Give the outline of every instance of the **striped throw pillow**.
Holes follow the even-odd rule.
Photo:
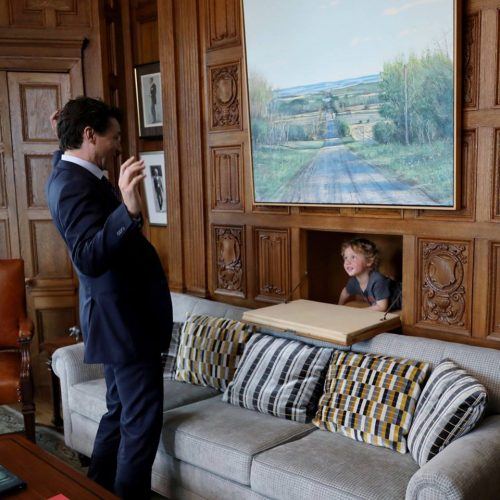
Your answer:
[[[406,440],[417,401],[421,392],[421,385],[425,378],[429,367],[427,363],[389,357],[385,356],[336,351],[329,368],[325,383],[325,391],[320,400],[318,410],[313,423],[322,429],[340,433],[355,440],[392,449],[404,454],[407,450]]]
[[[294,421],[305,422],[314,415],[321,392],[325,373],[333,351],[332,349],[310,346],[303,343],[261,334],[254,334],[247,345],[234,378],[224,394],[223,400],[238,406]]]
[[[422,466],[457,438],[469,432],[480,420],[486,408],[487,402],[487,393],[483,385],[450,360],[444,360],[435,368],[423,390],[417,405],[413,422],[408,437],[408,447],[415,461]]]
[[[168,353],[163,353],[164,367],[164,373],[163,378],[169,380],[174,380],[176,371],[176,359],[179,346],[180,338],[180,334],[182,327],[183,323],[179,322],[174,322],[173,324],[171,340],[169,346]]]
[[[192,315],[187,319],[182,328],[179,347],[177,354],[175,380],[186,382],[197,385],[208,386],[223,391],[232,379],[245,345],[253,332],[254,327],[245,323],[231,319],[201,315]]]

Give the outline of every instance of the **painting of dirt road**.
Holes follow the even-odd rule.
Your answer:
[[[256,203],[312,205],[355,205],[442,208],[455,208],[456,131],[455,62],[456,5],[453,0],[311,0],[243,0],[252,151],[254,199]]]

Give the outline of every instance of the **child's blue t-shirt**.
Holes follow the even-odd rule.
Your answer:
[[[346,285],[346,290],[348,294],[352,296],[357,295],[364,296],[371,306],[379,300],[388,299],[392,310],[396,310],[401,309],[401,290],[399,284],[393,280],[376,271],[372,271],[369,276],[368,284],[365,290],[362,290],[356,277],[350,277]],[[393,301],[395,301],[392,306]]]

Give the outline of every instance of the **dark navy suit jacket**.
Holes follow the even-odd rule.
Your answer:
[[[56,226],[68,247],[79,278],[80,319],[85,346],[84,362],[117,364],[158,358],[160,353],[167,350],[170,340],[172,324],[172,307],[167,281],[158,256],[154,248],[141,233],[140,224],[133,220],[109,183],[99,179],[89,171],[77,164],[61,160],[61,152],[55,152],[53,160],[53,169],[46,185],[46,191],[49,208]]]

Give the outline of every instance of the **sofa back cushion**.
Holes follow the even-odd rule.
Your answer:
[[[326,370],[333,351],[332,349],[310,346],[303,343],[261,334],[254,334],[246,347],[233,381],[229,385],[222,400],[238,406],[298,422],[305,422],[314,415],[318,400],[321,393]]]
[[[243,313],[248,309],[220,302],[201,298],[181,293],[171,292],[173,312],[173,321],[184,323],[186,318],[191,315],[207,315],[215,317],[223,317],[237,320],[241,320]]]
[[[436,366],[445,359],[451,360],[480,382],[486,388],[488,395],[487,413],[500,413],[500,350],[465,345],[456,343],[388,333],[384,333],[376,336],[370,340],[354,344],[352,350],[358,352],[364,352],[409,358],[413,358],[423,361],[430,362],[432,366]]]
[[[392,449],[404,454],[407,450],[405,437],[409,431],[412,418],[429,365],[425,363],[388,357],[336,351],[332,359],[325,382],[325,391],[320,400],[318,410],[313,423],[320,428],[339,433],[356,440]]]
[[[413,422],[408,437],[408,447],[415,461],[422,466],[457,438],[472,430],[482,417],[486,406],[487,396],[485,388],[472,377],[450,360],[445,360],[436,367],[425,386],[417,404]]]
[[[176,360],[175,380],[211,387],[224,391],[232,379],[245,345],[253,332],[254,327],[245,323],[230,319],[203,315],[192,315],[187,319],[182,328]]]

